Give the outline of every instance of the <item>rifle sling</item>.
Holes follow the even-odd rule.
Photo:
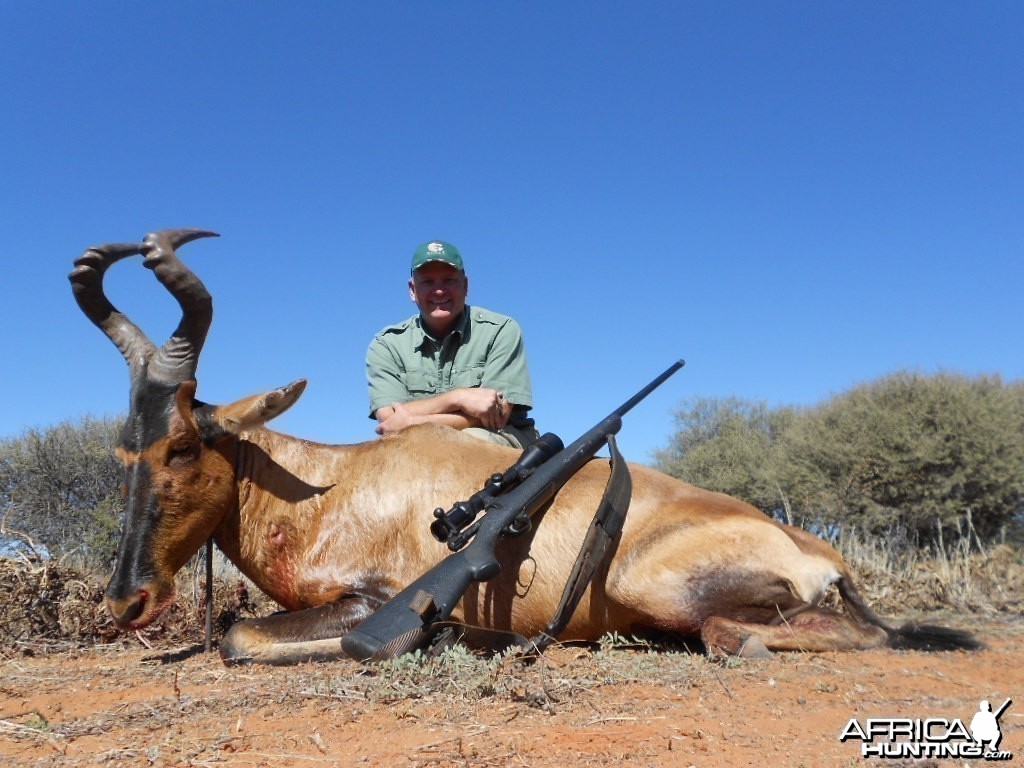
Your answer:
[[[611,473],[601,501],[586,535],[555,614],[544,631],[530,640],[531,645],[538,653],[550,645],[566,627],[599,568],[605,567],[613,555],[613,547],[622,530],[631,499],[632,482],[628,467],[617,447],[614,435],[610,433],[607,438],[610,454]]]
[[[613,433],[606,436],[610,454],[611,473],[601,501],[586,535],[555,613],[550,622],[542,632],[530,639],[514,632],[450,623],[435,641],[431,652],[437,653],[460,641],[474,649],[500,652],[516,646],[530,652],[539,653],[552,644],[568,624],[578,605],[598,570],[606,566],[614,552],[613,547],[622,530],[631,499],[632,482],[628,467],[617,447]]]

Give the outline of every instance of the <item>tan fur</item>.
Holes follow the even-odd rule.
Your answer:
[[[327,604],[373,580],[395,593],[448,554],[447,548],[428,534],[432,510],[471,496],[488,476],[514,463],[519,452],[476,440],[446,428],[424,425],[391,437],[351,446],[325,446],[256,428],[204,449],[201,463],[189,474],[162,471],[157,482],[170,484],[164,498],[169,523],[157,562],[166,581],[210,533],[223,551],[259,587],[290,611]],[[712,611],[707,597],[708,575],[747,562],[752,571],[770,573],[794,600],[814,603],[845,570],[841,560],[818,539],[770,521],[756,509],[724,495],[703,490],[633,464],[634,496],[614,561],[582,602],[564,635],[592,640],[607,632],[658,629],[696,635]],[[529,634],[539,632],[550,619],[609,476],[608,460],[595,459],[565,486],[528,535],[505,541],[498,555],[504,568],[498,577],[469,591],[459,614],[468,621]],[[172,435],[148,451],[158,453],[195,428],[182,398]],[[249,398],[226,409],[245,409],[260,398]]]

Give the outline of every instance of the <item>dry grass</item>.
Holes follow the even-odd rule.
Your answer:
[[[558,645],[539,657],[511,653],[495,656],[477,655],[461,646],[450,648],[435,656],[416,653],[378,664],[362,667],[356,676],[321,677],[315,690],[306,690],[304,694],[354,702],[415,707],[442,703],[449,716],[470,718],[481,700],[514,703],[552,714],[573,702],[590,700],[605,686],[654,681],[677,688],[688,688],[713,679],[720,664],[677,647],[671,648],[609,637],[597,646]]]
[[[984,547],[975,537],[964,535],[947,544],[942,543],[927,550],[897,545],[887,541],[851,535],[841,538],[838,549],[855,570],[862,591],[874,607],[881,612],[900,615],[953,610],[959,612],[1020,614],[1024,609],[1024,550],[1005,544]]]

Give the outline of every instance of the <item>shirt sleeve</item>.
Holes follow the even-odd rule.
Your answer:
[[[532,389],[525,347],[520,327],[514,319],[509,318],[498,330],[487,356],[481,386],[502,391],[509,402],[528,408],[532,407]]]
[[[395,355],[379,334],[374,339],[369,346],[366,357],[366,373],[369,390],[369,417],[373,420],[375,413],[379,408],[392,405],[397,402],[407,402],[410,398],[408,392],[401,378],[401,368]]]

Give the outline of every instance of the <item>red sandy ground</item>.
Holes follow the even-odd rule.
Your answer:
[[[982,766],[984,760],[866,761],[855,742],[841,743],[837,736],[852,717],[960,718],[968,724],[981,700],[1015,699],[1000,721],[1004,736],[1000,748],[1014,753],[1007,766],[1024,763],[1024,620],[1004,616],[975,627],[989,647],[981,652],[923,653],[887,651],[815,654],[781,653],[770,659],[711,662],[699,656],[671,655],[672,673],[639,674],[645,662],[666,664],[642,651],[617,650],[609,654],[572,647],[551,649],[540,663],[513,673],[512,683],[485,694],[459,691],[457,679],[445,693],[406,687],[347,661],[285,669],[224,667],[215,654],[181,653],[175,659],[153,651],[106,648],[0,661],[0,766],[206,766],[597,766],[612,765],[717,768],[740,766]],[[947,623],[970,627],[979,620],[960,616]]]

